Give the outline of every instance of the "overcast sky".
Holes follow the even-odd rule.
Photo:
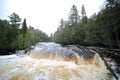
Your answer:
[[[22,19],[22,21],[25,17],[26,18],[28,26],[30,25],[37,29],[39,29],[43,31],[44,32],[45,32],[50,35],[50,34],[55,32],[56,31],[59,24],[61,18],[62,19],[67,20],[68,16],[69,13],[72,6],[72,5],[76,5],[79,12],[80,13],[82,3],[83,4],[84,4],[86,12],[88,17],[95,13],[98,13],[96,12],[100,11],[101,7],[105,0],[0,0],[0,19],[8,19],[8,17],[10,14],[14,12],[18,14]]]

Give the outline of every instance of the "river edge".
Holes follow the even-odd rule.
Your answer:
[[[116,73],[116,70],[119,72],[119,67],[117,62],[117,65],[115,61],[117,60],[110,60],[111,57],[104,55],[104,57],[106,60],[108,64],[112,67],[113,67],[113,68]],[[25,51],[27,50],[17,50],[14,54],[13,52],[13,56],[15,53],[17,57],[18,56],[20,56],[18,57],[23,56],[27,54],[28,56],[30,52],[30,48],[26,53]],[[117,66],[118,66],[117,69],[114,68]],[[103,54],[105,52],[100,52]],[[119,74],[117,74],[118,76],[119,78]],[[83,47],[85,46],[80,46]],[[77,44],[77,46],[78,46],[78,45]],[[33,45],[33,47],[34,47],[34,46]],[[64,47],[65,47],[65,46],[64,45]],[[98,49],[98,48],[97,47],[97,49]],[[16,53],[17,53],[18,54],[16,54]],[[10,56],[11,56],[11,55],[10,54]],[[109,61],[107,61],[107,60],[108,60]]]

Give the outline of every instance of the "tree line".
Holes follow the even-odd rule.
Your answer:
[[[90,17],[88,18],[86,15],[86,13],[84,5],[82,5],[81,10],[81,16],[80,16],[78,11],[77,6],[73,5],[70,11],[68,18],[68,20],[65,20],[61,19],[60,24],[57,30],[54,34],[53,40],[58,43],[67,44],[72,44],[87,45],[102,46],[112,48],[120,48],[120,1],[118,0],[106,0],[106,5],[98,14],[94,14]]]
[[[25,18],[23,22],[21,22],[21,19],[18,14],[14,13],[13,13],[9,16],[8,16],[10,20],[8,21],[9,20],[4,20],[0,19],[0,52],[11,51],[19,50],[21,49],[25,49],[38,42],[47,41],[49,41],[49,38],[47,34],[37,29],[33,29],[35,28],[31,26],[28,27],[27,25],[26,20]]]

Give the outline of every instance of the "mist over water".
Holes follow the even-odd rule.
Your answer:
[[[80,55],[81,52],[77,53],[78,50],[77,47],[72,49],[70,45],[69,48],[63,47],[58,44],[52,43],[40,43],[36,45],[34,49],[30,51],[30,55],[27,55],[23,57],[21,57],[14,55],[6,57],[7,56],[0,56],[0,80],[113,80],[111,75],[110,74],[109,69],[108,71],[103,61],[97,53],[96,53],[91,56],[89,56],[89,53],[87,58],[84,56],[88,54],[87,53],[84,55],[82,54],[83,56]],[[88,52],[86,51],[82,51],[82,53]]]

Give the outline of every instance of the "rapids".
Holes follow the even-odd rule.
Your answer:
[[[34,49],[33,49],[28,53],[29,55],[20,56],[18,55],[0,56],[0,80],[115,80],[115,79],[110,72],[106,67],[103,60],[100,57],[97,53],[91,50],[87,50],[86,48],[79,48],[71,45],[66,47],[62,47],[61,45],[53,43],[39,43],[35,45]]]

